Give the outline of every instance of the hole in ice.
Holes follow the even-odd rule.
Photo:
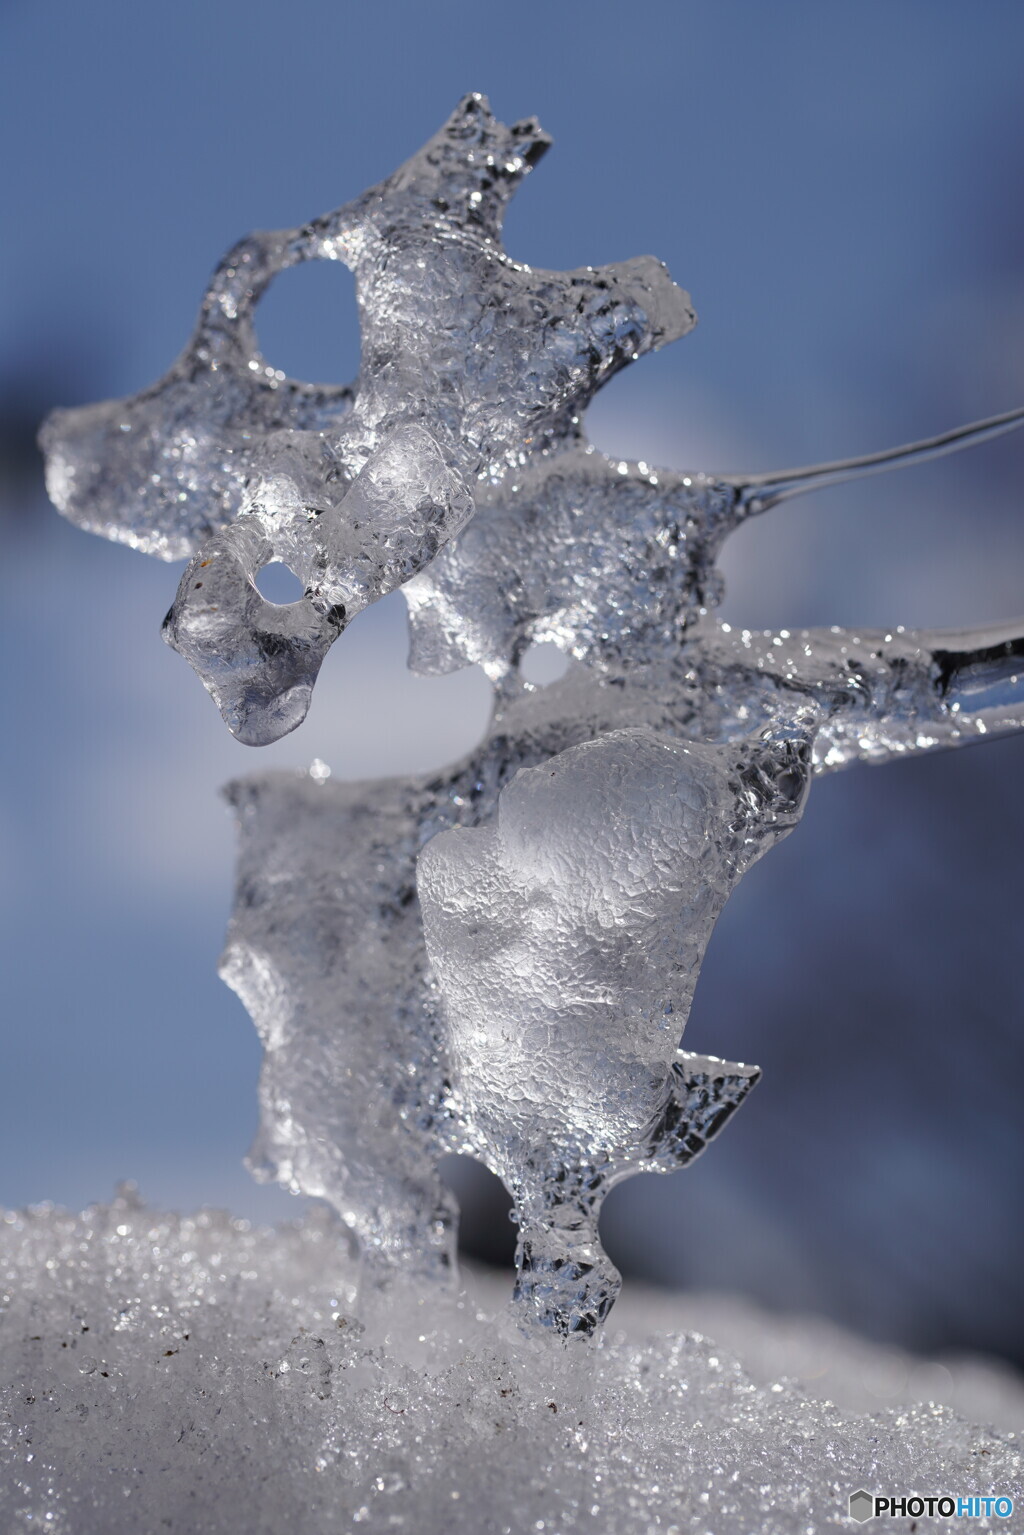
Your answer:
[[[406,604],[401,592],[396,590],[358,615],[326,658],[314,698],[309,724],[316,729],[315,752],[332,765],[336,778],[357,779],[436,771],[474,749],[485,734],[493,703],[493,690],[481,668],[473,666],[442,676],[420,678],[407,669],[408,632]],[[302,730],[296,733],[301,764],[307,765],[311,749],[308,741],[302,756]],[[352,719],[361,721],[359,732],[352,731]]]
[[[276,605],[286,605],[299,600],[304,595],[304,584],[289,566],[280,561],[272,561],[262,568],[254,578],[257,588],[266,601]]]
[[[509,1218],[513,1203],[502,1182],[483,1165],[470,1157],[450,1155],[440,1160],[439,1171],[444,1182],[455,1195],[460,1207],[459,1234],[459,1250],[464,1256],[493,1267],[511,1270],[514,1265],[516,1229]]]
[[[553,642],[543,641],[531,645],[523,656],[520,665],[520,674],[524,680],[538,686],[545,686],[561,678],[568,671],[569,659]]]
[[[353,274],[339,261],[311,260],[278,274],[262,298],[255,318],[258,346],[266,361],[292,378],[315,383],[342,384],[354,382],[359,371],[360,335]]]

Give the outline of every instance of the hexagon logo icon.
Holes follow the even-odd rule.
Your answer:
[[[858,1521],[863,1522],[873,1517],[874,1513],[874,1497],[862,1488],[849,1496],[849,1515]]]

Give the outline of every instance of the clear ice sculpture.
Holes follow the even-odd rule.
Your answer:
[[[532,118],[508,128],[494,120],[482,96],[468,96],[436,136],[387,181],[304,228],[253,235],[229,251],[211,281],[192,340],[167,377],[136,398],[57,414],[43,432],[50,494],[61,511],[83,526],[170,559],[192,554],[165,627],[168,640],[193,664],[235,734],[248,744],[266,744],[296,727],[304,717],[323,655],[355,614],[417,573],[473,515],[473,485],[501,478],[527,455],[544,454],[574,435],[580,414],[601,384],[640,354],[686,333],[696,321],[688,299],[653,257],[566,273],[536,271],[507,257],[499,242],[505,203],[551,142]],[[323,390],[286,379],[259,357],[251,322],[253,307],[276,273],[308,259],[342,260],[355,274],[362,333],[361,375],[353,388]],[[300,601],[278,607],[260,596],[253,577],[274,559],[290,566],[306,588]]]
[[[360,784],[275,772],[230,785],[241,841],[236,897],[221,973],[249,1008],[265,1048],[255,1169],[331,1204],[359,1239],[369,1289],[452,1277],[456,1210],[437,1169],[449,1151],[474,1154],[507,1184],[519,1224],[515,1310],[525,1331],[588,1338],[608,1313],[621,1281],[601,1247],[596,1224],[604,1193],[629,1173],[682,1167],[718,1132],[758,1079],[758,1068],[682,1052],[679,1043],[712,927],[736,881],[800,817],[814,773],[1008,732],[1024,723],[1024,622],[969,631],[740,631],[714,620],[721,543],[746,518],[806,490],[954,450],[1021,424],[1022,409],[876,456],[767,475],[687,474],[606,459],[585,440],[582,412],[613,372],[695,324],[691,302],[653,257],[561,274],[513,263],[499,244],[504,204],[550,143],[533,118],[507,128],[472,94],[420,153],[380,186],[302,229],[249,236],[227,255],[211,281],[192,341],[166,378],[135,398],[55,413],[42,430],[51,498],[77,524],[168,559],[191,557],[163,632],[193,665],[239,740],[262,745],[301,723],[326,649],[361,608],[398,586],[408,600],[413,670],[436,674],[479,662],[494,685],[494,712],[483,743],[441,774]],[[306,259],[343,260],[355,273],[363,337],[360,379],[349,389],[287,380],[256,352],[252,311],[277,272]],[[565,677],[543,689],[522,678],[524,652],[546,639],[571,657]],[[258,592],[257,572],[278,559],[302,578],[303,598],[276,606]]]

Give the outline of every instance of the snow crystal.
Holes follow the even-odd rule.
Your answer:
[[[669,1331],[649,1340],[639,1326],[587,1351],[527,1346],[488,1314],[486,1293],[441,1304],[410,1288],[374,1323],[364,1324],[352,1300],[355,1272],[339,1227],[323,1211],[278,1232],[258,1231],[213,1211],[185,1219],[154,1212],[129,1193],[77,1217],[47,1208],[0,1219],[0,1348],[5,1386],[0,1432],[8,1475],[0,1493],[0,1521],[5,1531],[44,1530],[66,1535],[139,1535],[139,1531],[319,1535],[344,1529],[508,1535],[539,1531],[734,1535],[754,1529],[776,1535],[843,1527],[853,1491],[1022,1497],[1020,1440],[1012,1430],[971,1427],[947,1407],[899,1405],[868,1416],[815,1400],[783,1376],[752,1378],[732,1356],[699,1334]],[[1024,1393],[991,1397],[1010,1421],[1024,1422]],[[914,1528],[910,1519],[886,1521],[896,1531]],[[1006,1527],[998,1518],[971,1527]],[[676,1303],[664,1300],[659,1323]],[[865,1356],[877,1370],[879,1349]]]

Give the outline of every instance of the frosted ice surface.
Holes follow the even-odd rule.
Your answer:
[[[681,745],[648,731],[625,730],[576,746],[540,766],[520,771],[502,792],[494,826],[437,835],[420,855],[418,882],[428,954],[439,985],[454,1097],[482,1156],[513,1193],[519,1213],[518,1297],[537,1320],[563,1332],[590,1332],[605,1315],[618,1288],[617,1274],[600,1249],[597,1222],[603,1193],[635,1167],[686,1161],[693,1154],[684,1112],[683,1136],[674,1133],[695,1065],[676,1053],[707,942],[730,889],[756,857],[796,823],[810,776],[807,745],[788,741],[739,747]],[[706,1120],[718,1124],[751,1084],[750,1073],[718,1063],[719,1075],[703,1070],[715,1103]]]
[[[721,480],[610,460],[578,438],[478,491],[475,518],[403,591],[410,611],[412,669],[425,674],[444,672],[478,661],[495,678],[519,661],[531,642],[552,640],[579,659],[620,669],[649,661],[679,642],[685,630],[720,599],[721,581],[714,564],[723,540],[746,514],[739,490]]]
[[[325,650],[357,612],[415,574],[472,515],[476,485],[494,482],[579,435],[579,417],[595,391],[628,361],[689,331],[695,320],[689,301],[658,261],[647,257],[566,273],[536,270],[508,258],[500,243],[505,203],[550,142],[533,118],[508,127],[495,121],[483,96],[467,96],[435,137],[390,178],[351,203],[298,229],[253,235],[229,252],[213,277],[191,343],[165,379],[135,398],[56,413],[42,432],[50,493],[59,509],[81,525],[169,558],[193,553],[167,621],[165,635],[193,664],[236,736],[253,745],[273,740],[301,722]],[[355,273],[362,332],[361,374],[351,390],[324,390],[290,381],[266,365],[256,348],[251,311],[276,273],[308,259],[341,260]],[[278,608],[261,597],[254,578],[274,558],[292,567],[305,589],[301,600]]]
[[[746,519],[793,495],[885,466],[911,463],[1019,427],[1023,412],[1015,411],[930,440],[847,464],[761,476],[716,476],[608,459],[579,435],[477,492],[475,517],[403,590],[410,614],[412,669],[424,674],[443,673],[477,661],[496,682],[517,666],[531,643],[549,641],[591,666],[620,674],[658,661],[692,639],[706,613],[721,601],[722,579],[716,564],[724,539]]]
[[[185,1219],[154,1212],[130,1196],[75,1216],[46,1209],[0,1219],[0,1356],[2,1367],[0,1526],[7,1532],[43,1530],[59,1535],[136,1535],[145,1530],[211,1535],[332,1535],[343,1529],[434,1535],[534,1535],[538,1531],[684,1535],[797,1535],[844,1527],[848,1496],[859,1487],[884,1492],[1023,1495],[1019,1434],[1024,1415],[1022,1387],[974,1391],[978,1408],[999,1412],[1003,1428],[973,1427],[945,1406],[913,1405],[896,1392],[894,1406],[870,1416],[824,1403],[757,1359],[756,1378],[708,1338],[679,1330],[667,1297],[651,1316],[660,1336],[646,1336],[644,1316],[590,1353],[532,1350],[505,1335],[481,1298],[444,1305],[421,1296],[396,1307],[384,1329],[364,1328],[352,1300],[354,1272],[330,1220],[314,1213],[304,1224],[270,1234],[211,1211]],[[845,1372],[906,1362],[848,1340]],[[949,1399],[955,1375],[933,1372]],[[995,1519],[972,1521],[972,1528],[1007,1527]],[[893,1519],[886,1526],[907,1533],[913,1521]]]
[[[429,785],[398,781],[376,785],[331,784],[318,776],[279,775],[236,784],[230,792],[240,820],[241,846],[236,902],[221,972],[247,1004],[265,1045],[260,1087],[261,1131],[251,1159],[256,1171],[331,1202],[354,1233],[377,1286],[404,1272],[443,1281],[454,1268],[453,1210],[434,1169],[447,1151],[484,1150],[484,1140],[451,1087],[455,1079],[445,1014],[440,1020],[427,967],[414,880],[420,818],[437,803]],[[660,1024],[662,1071],[650,1074],[655,1090],[639,1109],[642,1121],[618,1148],[621,1164],[592,1175],[589,1208],[595,1217],[600,1193],[625,1171],[681,1166],[703,1147],[756,1078],[757,1071],[675,1051],[685,1014]],[[563,1157],[597,1155],[603,1146],[598,1130],[573,1153],[559,1140]],[[534,1089],[541,1114],[545,1093],[535,1070],[520,1090]],[[546,1122],[558,1120],[558,1105],[551,1106]],[[566,1321],[552,1303],[552,1319]]]
[[[342,1213],[378,1275],[407,1269],[442,1278],[453,1268],[454,1214],[434,1170],[446,1152],[467,1149],[491,1164],[524,1202],[527,1170],[536,1181],[530,1198],[544,1206],[554,1177],[573,1220],[588,1206],[572,1237],[601,1268],[560,1296],[520,1291],[540,1320],[586,1331],[617,1284],[591,1236],[599,1200],[614,1175],[683,1161],[654,1156],[651,1125],[691,1078],[674,1058],[711,926],[733,882],[800,813],[806,753],[816,771],[969,739],[1019,722],[1013,627],[980,635],[825,630],[756,634],[704,621],[680,656],[618,675],[577,665],[546,689],[507,688],[501,695],[486,740],[468,758],[438,775],[351,785],[315,772],[262,774],[232,786],[240,833],[239,882],[222,972],[250,1009],[264,1045],[257,1168],[296,1189],[328,1200]],[[416,882],[419,851],[449,829],[476,828],[435,842],[423,857],[429,885],[451,846],[467,851],[446,877],[460,910],[437,909],[436,979],[428,965]],[[515,880],[501,851],[501,879],[489,885],[503,834],[494,821],[503,789],[510,805],[530,805],[535,846],[563,860],[546,874],[524,854]],[[476,987],[484,988],[491,1024],[511,1036],[499,1064],[491,1049],[472,1048]],[[503,1128],[486,1123],[489,1104],[505,1115],[519,1103],[531,1130],[515,1127],[526,1161],[517,1169]],[[601,848],[592,904],[579,912],[580,876]],[[641,903],[616,907],[617,880],[646,879]],[[646,1019],[649,1052],[632,1055],[629,1030]],[[566,1259],[564,1225],[553,1235],[552,1263]],[[689,864],[659,862],[669,848],[689,848]],[[543,1269],[536,1230],[522,1260]],[[612,779],[580,773],[587,763],[607,762]],[[789,797],[782,816],[768,794],[781,783]],[[542,962],[547,989],[538,986],[525,960]],[[627,989],[630,976],[651,990],[647,1000]],[[692,803],[677,796],[687,778]],[[653,764],[676,764],[666,778]]]
[[[264,1064],[260,1082],[261,1134],[251,1156],[254,1170],[308,1194],[330,1200],[359,1237],[365,1260],[384,1278],[389,1268],[410,1269],[442,1280],[454,1259],[453,1206],[437,1175],[438,1122],[446,1071],[425,989],[425,958],[416,909],[414,874],[421,789],[401,782],[355,785],[287,775],[280,791],[258,779],[237,784],[230,790],[241,832],[236,904],[220,972],[247,1005],[264,1045]]]
[[[323,656],[343,628],[367,604],[404,583],[412,615],[414,668],[435,673],[478,660],[498,680],[534,640],[550,639],[591,664],[622,668],[661,657],[720,597],[716,559],[723,539],[745,516],[837,476],[835,465],[768,476],[711,477],[610,461],[586,443],[581,416],[596,390],[623,365],[690,330],[695,318],[688,299],[652,257],[569,273],[538,272],[506,256],[500,238],[505,203],[550,142],[533,118],[508,128],[494,120],[483,97],[470,95],[429,143],[393,176],[355,201],[298,229],[254,234],[233,247],[213,276],[192,341],[164,379],[132,399],[55,412],[41,434],[51,498],[77,524],[171,559],[192,554],[164,633],[195,667],[236,736],[252,745],[274,740],[302,722]],[[252,321],[260,297],[278,272],[309,259],[341,260],[355,272],[362,333],[360,377],[351,388],[328,388],[287,379],[259,356]],[[1019,424],[1020,411],[866,463],[907,460]],[[261,596],[255,576],[274,559],[287,564],[304,584],[302,598],[279,606]]]

